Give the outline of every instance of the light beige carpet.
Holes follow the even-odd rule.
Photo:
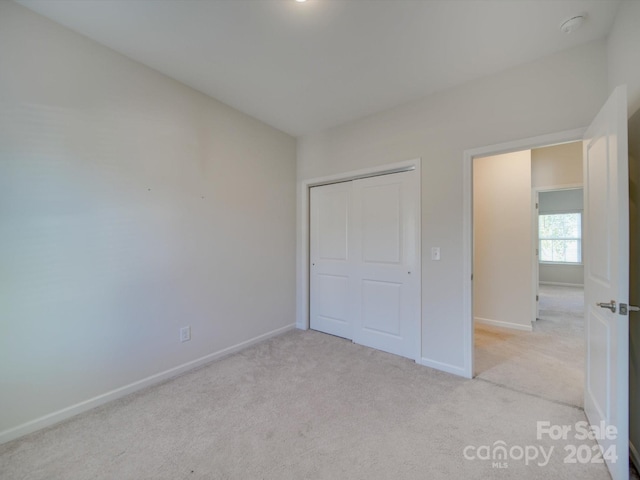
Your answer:
[[[479,378],[519,391],[525,392],[562,403],[582,407],[583,403],[584,368],[584,320],[583,313],[584,297],[583,288],[542,285],[540,289],[539,318],[535,323],[533,332],[526,332],[480,324],[475,325],[475,373]]]
[[[145,390],[76,417],[64,423],[0,446],[0,476],[3,480],[148,479],[332,479],[609,479],[602,464],[566,464],[564,446],[575,441],[536,439],[536,421],[572,425],[585,419],[582,410],[478,380],[467,380],[420,366],[409,360],[353,344],[348,341],[320,333],[295,331],[265,342],[163,384]],[[518,447],[553,448],[549,463],[539,467],[542,456],[526,465],[524,459],[508,458],[506,468],[492,467],[492,460],[465,459],[464,450],[470,458],[502,441],[518,457]]]

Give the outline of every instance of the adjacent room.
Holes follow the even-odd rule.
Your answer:
[[[626,480],[640,462],[637,409],[637,344],[631,336],[638,296],[629,259],[636,259],[637,130],[626,122],[640,107],[640,2],[633,0],[523,0],[518,2],[461,0],[0,0],[0,479],[272,479],[573,478]],[[576,436],[578,429],[602,425],[603,435]],[[501,224],[508,232],[483,244],[480,233],[495,233]],[[559,437],[553,432],[566,426],[573,434]],[[491,184],[501,178],[509,195]]]
[[[582,256],[583,173],[582,168],[582,142],[573,142],[511,153],[474,159],[474,304],[475,376],[499,385],[579,407],[583,407],[584,385],[584,274]]]

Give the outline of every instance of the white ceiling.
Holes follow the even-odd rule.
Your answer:
[[[310,0],[300,4],[292,0],[15,0],[23,5],[134,59],[295,136],[333,126],[422,97],[440,90],[606,36],[611,27],[619,0]],[[570,35],[560,32],[559,24],[571,16],[586,12],[589,18],[582,28]]]

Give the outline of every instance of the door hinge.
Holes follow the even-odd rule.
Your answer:
[[[536,295],[536,301],[539,301],[539,295]]]
[[[537,209],[539,208],[539,204],[537,202],[535,205],[536,210]]]
[[[539,250],[540,249],[536,248],[535,253],[536,256],[540,255],[539,254]]]
[[[635,311],[640,311],[640,307],[631,305],[628,305],[622,302],[619,306],[619,314],[622,315],[627,315],[629,311],[630,312]]]

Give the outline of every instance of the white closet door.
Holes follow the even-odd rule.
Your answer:
[[[346,338],[352,339],[353,314],[352,309],[353,297],[351,256],[350,251],[350,238],[352,202],[352,181],[310,188],[310,201],[310,327],[315,330]]]
[[[419,175],[415,172],[405,172],[310,188],[310,325],[312,329],[350,339],[360,344],[413,359],[420,358],[420,255]]]
[[[353,265],[354,289],[352,300],[354,315],[354,342],[384,351],[415,359],[420,357],[420,293],[419,234],[420,223],[419,212],[419,178],[415,172],[404,172],[353,181],[354,212],[353,217]]]

